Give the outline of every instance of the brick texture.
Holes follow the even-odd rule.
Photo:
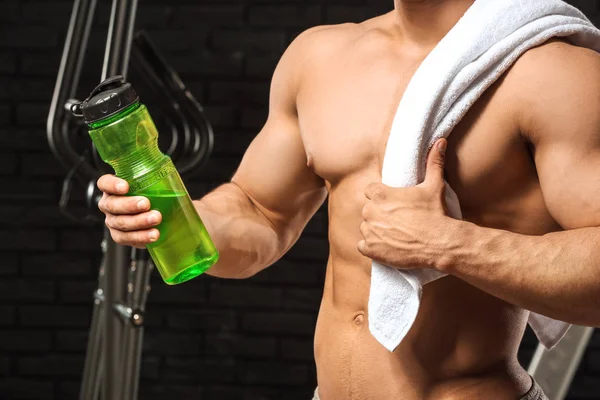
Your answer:
[[[64,217],[57,206],[65,170],[52,154],[46,140],[46,121],[73,0],[4,0],[0,2],[0,182],[0,336],[0,400],[64,400],[77,399],[92,312],[92,293],[95,289],[100,257],[101,225],[76,223]],[[312,348],[314,327],[323,289],[324,269],[328,253],[326,208],[321,209],[308,225],[301,239],[280,262],[247,281],[233,281],[204,277],[177,287],[164,286],[154,271],[147,309],[139,399],[234,399],[238,400],[309,399],[317,382]],[[184,178],[192,196],[197,197],[232,177],[243,153],[266,120],[270,79],[277,61],[291,40],[305,29],[318,24],[360,21],[391,10],[393,0],[173,0],[147,0],[140,2],[136,28],[145,32],[203,105],[215,129],[215,150],[207,165]],[[99,2],[78,96],[82,97],[98,81],[111,2]],[[600,334],[596,334],[585,356],[568,399],[596,399],[600,397]],[[573,0],[595,22],[600,24],[600,0]],[[528,329],[518,357],[523,364],[529,363],[537,341]],[[85,212],[85,188],[77,184],[73,187],[74,213]],[[147,103],[160,127],[165,120],[151,100]],[[151,99],[150,93],[139,87],[141,97]],[[132,71],[131,81],[141,81]]]

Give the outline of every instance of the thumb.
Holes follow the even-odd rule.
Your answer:
[[[426,174],[424,182],[434,186],[444,186],[445,153],[447,146],[447,139],[441,139],[436,141],[434,145],[431,149],[428,156]]]

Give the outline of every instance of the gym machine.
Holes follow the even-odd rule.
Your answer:
[[[93,294],[94,306],[79,400],[124,400],[137,399],[144,323],[145,306],[153,263],[147,251],[116,245],[105,227],[101,248],[103,255],[98,277],[98,288]],[[145,89],[151,92],[161,110],[171,134],[171,141],[167,151],[182,175],[197,168],[207,161],[213,146],[213,131],[203,109],[175,72],[165,61],[143,31],[133,34],[138,0],[113,0],[100,81],[115,75],[127,76],[130,63],[135,77],[143,80]],[[72,105],[78,102],[75,98],[98,0],[74,0],[73,6],[47,123],[47,139],[55,156],[69,172],[63,184],[59,207],[64,216],[79,221],[95,221],[93,213],[101,196],[96,187],[96,181],[102,174],[110,171],[100,159],[90,140],[86,140],[87,148],[78,151],[74,144],[87,136],[87,128],[82,121],[75,119],[70,111]],[[69,211],[69,202],[74,180],[87,188],[86,200],[89,213],[78,217]]]
[[[549,399],[556,400],[563,400],[567,395],[572,382],[588,344],[594,332],[594,328],[578,326],[572,326],[558,345],[549,352],[540,344],[535,352],[528,369],[529,374],[535,379],[542,388]]]

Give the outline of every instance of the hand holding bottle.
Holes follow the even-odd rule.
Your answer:
[[[101,177],[97,184],[103,195],[98,205],[100,209],[106,216],[105,222],[114,241],[119,244],[142,248],[149,244],[157,241],[160,237],[160,231],[155,228],[163,220],[160,212],[156,210],[150,210],[150,201],[144,196],[125,196],[129,189],[127,181],[108,174]]]

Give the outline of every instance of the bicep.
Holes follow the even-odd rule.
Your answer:
[[[567,49],[568,54],[559,54],[567,57],[557,58],[549,74],[549,82],[536,94],[540,95],[535,105],[530,108],[532,124],[530,124],[532,142],[535,148],[535,161],[545,202],[554,219],[565,229],[600,226],[600,55],[577,49]]]
[[[302,228],[323,202],[326,196],[326,192],[323,181],[308,167],[306,157],[297,126],[293,121],[286,121],[284,117],[270,118],[262,131],[253,141],[247,150],[237,171],[231,180],[242,189],[265,216],[277,227],[287,227],[291,225]]]
[[[600,226],[600,137],[597,143],[590,143],[589,147],[581,141],[558,141],[537,146],[535,159],[542,190],[547,207],[553,217],[563,228],[568,229],[596,226]],[[597,135],[600,135],[600,127],[598,127]]]

